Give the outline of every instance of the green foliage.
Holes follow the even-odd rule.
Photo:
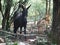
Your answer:
[[[13,45],[18,45],[16,41]]]
[[[40,20],[39,19],[44,17],[45,15],[46,3],[45,5],[46,2],[42,0],[29,0],[28,4],[31,4],[31,6],[29,10],[28,17],[30,18],[31,15],[33,18],[34,21],[36,17],[36,20]]]
[[[37,42],[37,45],[49,45],[49,42],[44,42],[46,43],[42,42]]]
[[[42,43],[37,43],[37,45],[45,45]]]

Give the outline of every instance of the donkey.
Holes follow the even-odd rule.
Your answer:
[[[13,21],[14,19],[13,23],[14,21],[14,33],[16,33],[18,29],[19,27],[20,29],[20,35],[22,32],[22,27],[24,27],[24,34],[26,34],[26,28],[27,22],[28,10],[29,9],[31,5],[26,8],[23,4],[19,4],[19,6],[17,10],[16,12],[15,10]],[[19,8],[20,8],[24,9],[20,12],[18,12]]]

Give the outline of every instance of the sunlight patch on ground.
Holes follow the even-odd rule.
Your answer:
[[[6,45],[6,43],[0,43],[0,45]]]
[[[30,45],[30,44],[23,42],[19,42],[18,45]]]

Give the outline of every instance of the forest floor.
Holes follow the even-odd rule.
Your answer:
[[[5,31],[1,31],[0,29],[0,37],[2,37],[4,39],[5,43],[10,44],[11,45],[16,42],[19,44],[17,45],[37,45],[37,38],[38,36],[43,38],[43,37],[47,37],[43,34],[38,34],[38,30],[35,28],[36,29],[33,28],[32,30],[28,31],[28,33],[26,35],[22,33],[20,36],[19,31],[17,35],[14,34],[10,32]],[[1,43],[0,45],[2,45]],[[5,45],[7,44],[3,44]],[[43,35],[44,35],[45,36],[43,36]]]

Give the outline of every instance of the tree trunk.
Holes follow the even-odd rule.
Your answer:
[[[53,16],[52,29],[52,36],[51,36],[55,44],[56,43],[58,44],[56,45],[60,45],[60,34],[59,36],[60,32],[60,0],[53,0]]]
[[[5,3],[7,3],[4,16],[3,17],[2,24],[2,28],[5,30],[9,30],[9,26],[10,28],[9,23],[9,18],[10,14],[11,2],[13,0],[7,0],[7,2]]]
[[[50,1],[52,0],[46,0],[46,15],[50,15]]]
[[[0,12],[1,10],[1,0],[0,1]]]
[[[0,12],[2,13],[2,9],[1,0],[0,1]],[[4,22],[2,20],[2,22],[4,26]],[[2,15],[3,15],[4,14],[2,14]],[[2,28],[3,28],[3,27],[2,26]]]
[[[50,8],[51,0],[49,0],[49,6],[48,13],[50,16]]]
[[[48,10],[48,0],[46,0],[46,15],[48,13],[47,8]]]

